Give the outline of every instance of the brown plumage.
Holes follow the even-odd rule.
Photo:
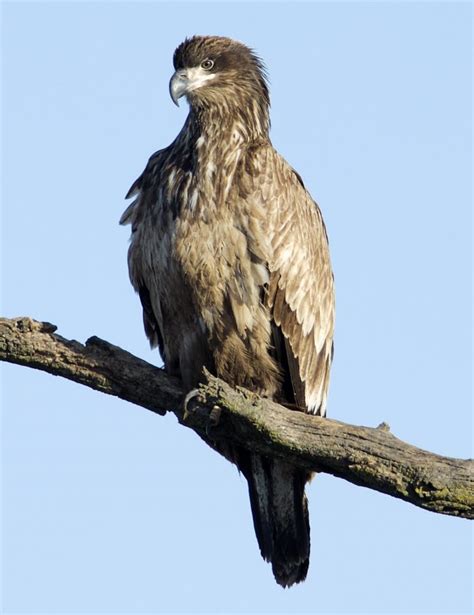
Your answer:
[[[152,346],[158,346],[168,372],[181,378],[189,390],[201,380],[203,366],[234,386],[241,385],[284,404],[324,416],[333,346],[334,292],[327,237],[321,214],[299,176],[273,148],[269,138],[269,94],[263,65],[253,52],[242,44],[227,38],[195,36],[181,44],[174,53],[175,72],[169,86],[174,102],[185,94],[191,109],[183,127],[172,145],[155,153],[126,196],[136,198],[122,216],[121,223],[133,225],[128,261],[131,281],[142,302],[145,330]],[[225,450],[247,478],[255,530],[263,558],[271,562],[276,581],[285,587],[305,579],[308,567],[310,546],[308,509],[304,488],[309,474],[288,464],[235,448]]]

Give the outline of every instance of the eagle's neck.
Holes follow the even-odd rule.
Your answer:
[[[257,143],[268,140],[270,124],[268,105],[257,98],[248,101],[241,107],[224,105],[213,105],[191,108],[188,119],[193,133],[198,137],[202,137],[208,143],[228,143],[235,142],[248,144]]]
[[[257,108],[248,108],[239,113],[226,113],[220,108],[196,109],[192,107],[178,139],[179,146],[175,148],[179,159],[179,166],[182,167],[184,160],[188,172],[186,176],[186,187],[182,204],[183,210],[194,218],[207,217],[210,211],[216,211],[226,203],[234,182],[235,174],[246,154],[254,146],[258,146],[268,142],[269,123],[268,114],[259,113]]]

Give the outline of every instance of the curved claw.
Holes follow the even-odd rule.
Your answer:
[[[220,419],[222,411],[222,409],[219,405],[214,405],[211,410],[210,414],[209,415],[209,427],[213,428],[214,427],[218,426]]]
[[[195,398],[199,398],[199,389],[195,388],[188,392],[184,399],[183,406],[184,411],[183,416],[183,420],[186,421],[186,419],[190,414],[192,411],[189,407],[189,403]]]

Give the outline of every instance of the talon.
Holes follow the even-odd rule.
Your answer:
[[[214,405],[209,415],[209,422],[211,426],[211,427],[215,427],[219,424],[222,411],[221,407],[217,405]]]
[[[192,389],[186,396],[183,403],[184,412],[183,415],[183,421],[186,421],[187,417],[191,414],[192,410],[190,410],[189,405],[189,404],[193,398],[198,398],[199,401],[199,389],[195,388],[197,389]]]
[[[222,412],[222,408],[215,404],[209,412],[208,419],[206,425],[206,433],[211,439],[213,436],[213,429],[218,426]]]

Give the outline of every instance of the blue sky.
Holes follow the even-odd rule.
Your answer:
[[[471,455],[471,168],[472,160],[471,87],[472,19],[470,3],[314,3],[4,2],[2,6],[2,315],[27,315],[57,324],[61,335],[83,341],[94,333],[156,364],[160,357],[147,349],[138,299],[129,286],[126,262],[129,229],[118,226],[126,191],[153,152],[171,142],[188,112],[185,103],[178,110],[168,97],[172,51],[185,37],[196,33],[228,35],[255,47],[267,64],[271,80],[273,144],[299,172],[322,209],[328,228],[337,287],[336,350],[328,415],[350,423],[374,426],[385,420],[398,437],[437,453],[464,458]],[[3,366],[2,433],[3,610],[7,613],[232,613],[467,613],[471,610],[472,538],[469,522],[433,514],[329,476],[319,475],[308,488],[312,534],[312,559],[307,582],[285,592],[274,583],[269,566],[261,561],[253,531],[245,483],[236,470],[170,417],[164,418],[57,378],[15,366]]]

